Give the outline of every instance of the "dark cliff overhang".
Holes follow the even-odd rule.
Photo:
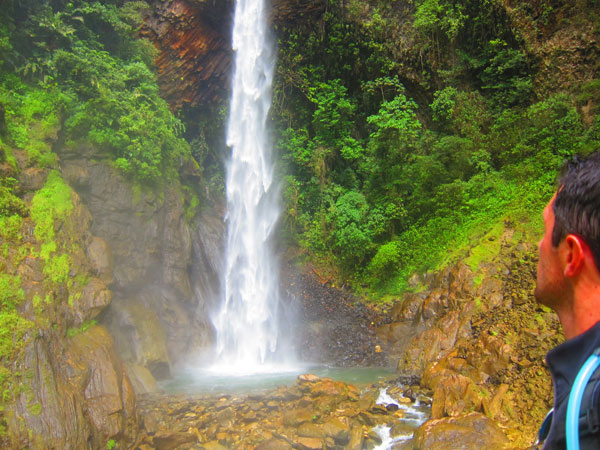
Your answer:
[[[231,0],[168,0],[154,3],[152,12],[141,31],[141,35],[150,39],[159,51],[156,61],[161,96],[166,99],[172,110],[178,110],[185,106],[193,108],[222,99],[228,91],[232,64],[231,31],[235,1]],[[271,20],[276,25],[283,25],[298,21],[315,21],[326,8],[328,0],[272,0],[272,9]]]

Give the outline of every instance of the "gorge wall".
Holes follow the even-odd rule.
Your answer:
[[[418,448],[428,448],[451,439],[458,445],[473,438],[467,430],[477,428],[472,421],[492,419],[510,439],[510,448],[526,448],[532,444],[540,424],[552,405],[553,398],[550,375],[544,362],[545,353],[564,339],[555,314],[535,301],[533,294],[537,256],[535,244],[521,240],[508,222],[499,232],[490,234],[474,245],[477,249],[456,265],[417,281],[427,287],[418,294],[407,294],[389,310],[389,322],[376,330],[387,355],[398,362],[397,369],[400,374],[421,376],[421,386],[433,391],[432,420],[417,433]],[[482,246],[488,255],[480,264],[474,252],[481,252]],[[460,421],[465,429],[455,436],[450,437]],[[481,439],[477,445],[484,446]]]
[[[207,317],[212,304],[217,298],[223,228],[222,216],[212,208],[200,213],[185,208],[188,193],[176,179],[152,190],[144,190],[125,179],[91,147],[61,148],[57,146],[61,171],[33,168],[25,153],[16,152],[19,164],[16,170],[4,163],[3,170],[18,180],[16,191],[22,194],[26,205],[33,211],[37,196],[49,196],[59,187],[63,190],[66,213],[62,218],[55,214],[49,224],[56,233],[53,248],[58,248],[71,267],[60,280],[50,269],[52,263],[44,259],[44,242],[37,238],[32,220],[26,217],[21,228],[21,247],[10,248],[1,261],[7,273],[14,273],[19,277],[23,291],[22,315],[33,322],[23,332],[24,357],[16,361],[17,377],[26,377],[28,389],[14,394],[14,405],[2,416],[8,431],[4,438],[10,448],[102,448],[110,438],[131,443],[138,431],[134,394],[156,390],[156,381],[170,376],[171,369],[211,345],[213,331]]]
[[[22,152],[15,149],[16,167],[1,160],[1,176],[15,179],[14,191],[24,203],[21,221],[10,236],[3,236],[2,274],[19,277],[22,290],[13,294],[19,301],[18,333],[1,341],[8,353],[22,345],[23,355],[10,363],[15,379],[28,388],[5,383],[6,373],[0,375],[7,406],[2,414],[2,445],[8,448],[104,448],[111,438],[128,445],[135,441],[138,421],[134,393],[149,391],[199,349],[209,348],[213,337],[208,317],[218,290],[218,276],[222,263],[223,212],[218,200],[203,199],[198,207],[191,198],[200,176],[193,167],[179,167],[180,176],[152,188],[143,187],[122,176],[92,145],[67,146],[60,140],[60,128],[47,141],[59,157],[54,170],[40,168]],[[426,290],[399,298],[377,333],[389,360],[399,360],[398,371],[421,376],[422,383],[434,391],[433,418],[462,417],[473,411],[489,416],[504,426],[517,443],[520,423],[529,437],[551,399],[549,379],[541,361],[544,352],[561,338],[554,318],[531,299],[533,248],[512,239],[509,226],[497,239],[501,244],[497,257],[483,267],[461,265],[421,279]],[[226,96],[231,65],[229,34],[232,1],[172,0],[155,3],[140,35],[151,38],[158,50],[157,66],[160,89],[173,110],[202,107]],[[532,30],[523,15],[508,2],[503,2],[507,14],[521,27],[530,49],[541,62],[535,88],[540,95],[556,84],[568,84],[598,76],[598,37],[588,25],[573,33],[577,24],[551,19],[544,30]],[[312,24],[327,7],[327,1],[273,0],[274,25],[303,21]],[[376,354],[371,329],[361,332],[360,341],[366,350],[359,356],[344,354],[344,327],[338,328],[328,342],[340,363],[382,362],[384,355]],[[65,204],[51,213],[46,237],[36,233],[33,217],[38,196],[52,197],[66,191]],[[416,86],[424,82],[417,48],[398,47],[398,57],[407,56],[401,75]],[[369,311],[360,312],[367,322],[373,319]],[[580,107],[589,111],[594,105],[587,103]],[[577,64],[583,60],[588,70]]]

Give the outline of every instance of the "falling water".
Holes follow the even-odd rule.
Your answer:
[[[227,144],[232,148],[232,156],[227,168],[226,186],[227,200],[227,221],[226,268],[221,309],[212,320],[216,329],[218,366],[221,371],[235,373],[248,373],[264,371],[267,363],[272,362],[278,346],[278,310],[279,306],[278,269],[271,246],[273,234],[280,210],[273,178],[272,148],[267,131],[267,117],[271,101],[271,88],[274,66],[274,51],[267,27],[264,0],[237,0],[233,33],[233,48],[235,52],[235,69],[227,138]]]

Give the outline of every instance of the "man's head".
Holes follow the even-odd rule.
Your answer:
[[[598,272],[600,257],[600,152],[585,159],[576,158],[566,165],[560,178],[558,190],[544,210],[544,221],[545,233],[539,244],[539,258],[535,296],[538,301],[558,311],[572,308],[576,296],[575,291],[580,287],[576,282],[582,269]]]
[[[559,189],[553,202],[554,222],[552,233],[552,243],[555,248],[567,235],[572,234],[579,236],[589,247],[594,257],[596,267],[600,269],[600,151],[584,159],[576,158],[565,165],[562,175],[559,180]]]

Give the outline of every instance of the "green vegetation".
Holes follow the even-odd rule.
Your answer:
[[[55,283],[65,283],[70,272],[71,258],[67,253],[57,254],[58,247],[55,238],[55,225],[58,220],[64,221],[71,212],[73,208],[71,188],[66,184],[57,171],[50,171],[45,186],[35,194],[32,200],[30,214],[36,226],[33,234],[41,245],[40,256],[45,263],[43,270],[48,279]]]
[[[0,393],[1,397],[0,402],[6,401],[14,395],[13,388],[13,384],[14,380],[11,368],[16,360],[20,358],[22,349],[26,347],[28,333],[33,329],[34,325],[32,322],[24,318],[18,313],[17,308],[24,301],[24,293],[21,287],[21,279],[17,276],[6,274],[0,274]]]
[[[71,338],[78,335],[83,333],[97,324],[97,320],[89,320],[91,321],[84,322],[80,327],[76,328],[69,328],[67,331],[67,337]]]
[[[35,237],[42,245],[53,241],[55,236],[55,220],[64,220],[73,209],[73,203],[71,189],[64,181],[57,171],[51,171],[48,175],[45,185],[41,190],[37,191],[31,202],[31,210],[30,215],[36,226],[34,233]],[[47,255],[57,249],[55,247],[46,250],[42,249],[42,256]]]
[[[90,142],[105,152],[119,169],[143,182],[157,182],[183,158],[190,158],[190,146],[180,137],[184,125],[171,114],[165,101],[159,96],[155,76],[151,69],[155,50],[149,42],[135,37],[135,32],[148,5],[141,1],[119,2],[89,2],[78,0],[68,2],[39,3],[22,5],[18,2],[7,4],[0,25],[2,31],[0,51],[4,53],[3,64],[0,68],[0,102],[5,109],[8,142],[18,148],[26,149],[32,159],[41,166],[52,167],[56,158],[49,145],[50,139],[61,125],[68,145],[75,147],[81,143]],[[27,14],[21,14],[18,8],[27,8]]]
[[[286,231],[290,239],[308,251],[309,257],[339,267],[341,277],[375,295],[398,294],[408,288],[407,281],[413,274],[433,271],[464,257],[474,269],[497,253],[504,221],[516,226],[519,238],[534,241],[540,230],[539,214],[554,190],[554,178],[564,160],[575,154],[585,154],[599,148],[599,120],[585,121],[578,108],[585,104],[594,105],[600,94],[598,79],[541,97],[532,95],[537,68],[518,30],[514,29],[501,2],[472,0],[460,4],[446,0],[416,0],[412,21],[404,21],[401,33],[397,25],[400,19],[391,3],[383,1],[332,2],[317,26],[293,25],[280,32],[280,59],[275,96],[286,100],[275,105],[279,134],[278,146],[285,164]],[[419,49],[421,75],[418,87],[402,61],[410,61],[410,50]],[[413,43],[397,54],[405,39]]]

